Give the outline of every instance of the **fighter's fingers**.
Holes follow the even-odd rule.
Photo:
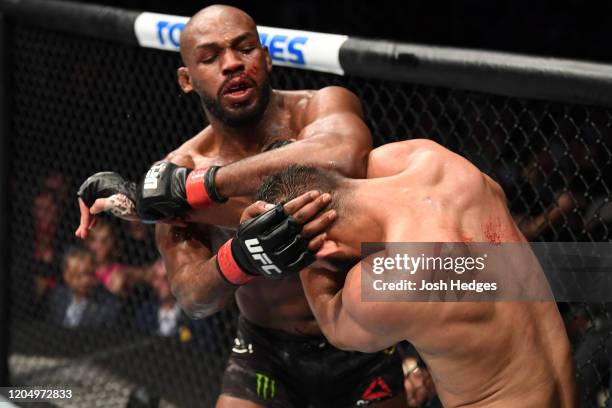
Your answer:
[[[91,223],[96,219],[90,213],[89,209],[81,198],[78,199],[80,214],[80,222],[79,226],[75,232],[76,236],[84,240],[87,237],[89,228],[91,227]]]
[[[109,210],[108,205],[109,207],[110,201],[106,198],[97,198],[91,208],[89,210],[91,214],[98,214],[105,211]]]
[[[240,222],[241,223],[250,219],[256,217],[273,208],[274,206],[273,204],[267,203],[263,201],[257,201],[245,208],[245,209],[241,215]]]
[[[409,356],[409,357],[404,358],[402,362],[402,367],[404,376],[407,377],[411,373],[418,367],[418,363],[415,357],[413,357]]]
[[[337,212],[334,210],[329,210],[324,213],[318,216],[313,220],[305,224],[302,229],[302,237],[309,238],[321,233],[327,229],[334,221],[337,217]]]
[[[315,253],[322,247],[327,237],[327,233],[322,233],[310,240],[307,249]]]
[[[417,407],[424,403],[427,399],[429,395],[429,391],[425,385],[424,380],[423,371],[419,368],[417,368],[413,371],[406,377],[405,384],[411,391],[409,395],[409,406],[413,406]]]
[[[285,213],[289,215],[292,215],[301,208],[307,204],[311,202],[321,195],[319,191],[313,190],[303,194],[288,202],[283,206]]]
[[[408,379],[412,384],[415,388],[415,389],[424,388],[424,379],[422,374],[422,370],[420,368],[416,368],[413,372],[409,374]]]
[[[404,380],[404,389],[409,406],[412,407],[416,405],[416,391],[413,385],[409,380],[410,379],[406,378]]]
[[[292,214],[293,220],[299,224],[303,224],[311,220],[322,210],[330,203],[331,199],[330,194],[326,193],[317,197],[312,201],[304,205]]]
[[[409,380],[406,380],[405,385],[405,389],[407,401],[409,407],[420,407],[427,399],[427,392],[422,388],[416,388],[411,384]]]

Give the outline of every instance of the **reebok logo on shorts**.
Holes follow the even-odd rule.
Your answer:
[[[362,395],[362,399],[369,401],[391,396],[392,394],[391,390],[382,377],[376,377],[369,385],[366,389]]]

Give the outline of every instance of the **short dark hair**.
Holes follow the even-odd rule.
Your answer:
[[[291,165],[284,170],[272,174],[265,179],[256,194],[256,199],[276,204],[282,202],[287,202],[311,190],[318,190],[324,193],[330,193],[332,196],[332,202],[329,207],[338,208],[338,203],[341,201],[337,194],[340,186],[341,176],[337,173],[310,166]]]
[[[62,261],[62,273],[67,269],[68,263],[70,259],[82,259],[87,257],[91,257],[92,261],[94,259],[94,255],[92,251],[86,247],[79,245],[71,245],[65,250]]]

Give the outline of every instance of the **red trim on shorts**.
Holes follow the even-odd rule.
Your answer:
[[[190,206],[195,209],[202,209],[210,207],[213,203],[206,190],[204,180],[208,167],[205,168],[195,169],[187,176],[186,183],[186,191],[187,201]]]
[[[245,273],[236,262],[231,251],[231,245],[232,239],[230,239],[219,248],[217,255],[217,260],[220,272],[226,280],[235,285],[243,285],[256,278],[255,276]]]

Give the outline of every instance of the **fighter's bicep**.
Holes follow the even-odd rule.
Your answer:
[[[405,314],[402,305],[398,305],[397,302],[384,302],[364,301],[362,296],[361,273],[361,263],[351,269],[347,276],[343,290],[343,305],[346,312],[356,324],[361,327],[368,333],[370,346],[368,351],[376,351],[381,350],[405,339],[405,325],[407,323],[403,317]]]
[[[335,316],[330,325],[321,325],[322,330],[332,344],[339,349],[364,352],[374,352],[385,347],[379,347],[380,338],[359,323],[346,309],[341,307],[337,309]],[[339,293],[340,297],[343,294]]]
[[[373,352],[382,350],[393,345],[402,339],[397,328],[393,326],[385,327],[385,325],[372,324],[372,319],[382,319],[387,312],[379,307],[370,307],[375,303],[363,302],[361,298],[360,267],[356,266],[348,273],[344,287],[339,294],[338,305],[342,305],[336,311],[336,336],[338,341],[344,348],[364,352]]]

